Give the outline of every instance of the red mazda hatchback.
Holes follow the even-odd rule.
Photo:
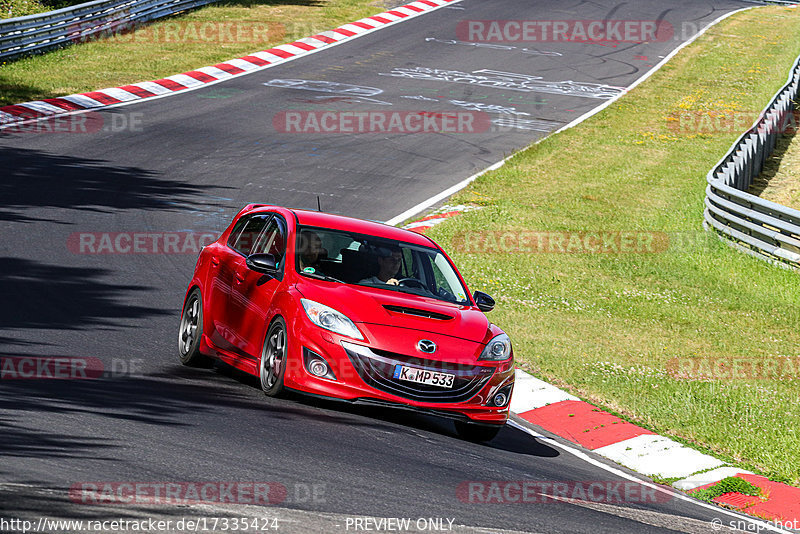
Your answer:
[[[454,419],[458,433],[467,440],[490,441],[507,420],[514,381],[513,354],[510,338],[483,315],[494,307],[493,299],[480,291],[471,295],[452,261],[436,243],[423,235],[383,224],[318,212],[252,204],[245,207],[218,239],[201,251],[184,303],[178,339],[181,362],[194,366],[214,357],[259,378],[266,395],[275,396],[288,389],[314,395],[361,403],[420,410]]]

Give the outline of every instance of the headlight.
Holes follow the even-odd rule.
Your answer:
[[[509,337],[505,334],[499,334],[488,343],[480,355],[479,360],[485,360],[500,361],[508,359],[511,355],[511,343]]]
[[[301,299],[302,304],[309,319],[315,324],[320,327],[354,339],[363,340],[363,336],[355,325],[348,317],[334,309],[314,301],[306,299]]]

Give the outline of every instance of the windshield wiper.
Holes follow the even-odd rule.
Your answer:
[[[334,282],[345,284],[345,282],[334,277],[316,272],[312,273],[307,272],[303,272],[302,275],[322,280]]]

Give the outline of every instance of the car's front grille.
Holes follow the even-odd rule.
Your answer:
[[[425,402],[451,403],[467,401],[480,391],[493,374],[494,368],[488,367],[455,364],[420,358],[345,344],[344,348],[360,377],[369,385],[379,390],[408,399]],[[427,370],[455,375],[453,387],[449,388],[398,380],[393,378],[396,365],[406,365]]]

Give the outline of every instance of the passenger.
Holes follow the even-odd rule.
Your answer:
[[[396,247],[378,247],[377,252],[378,271],[377,275],[362,280],[358,283],[365,284],[381,285],[379,284],[399,285],[399,281],[395,278],[398,274],[402,263],[402,254],[400,249]]]

